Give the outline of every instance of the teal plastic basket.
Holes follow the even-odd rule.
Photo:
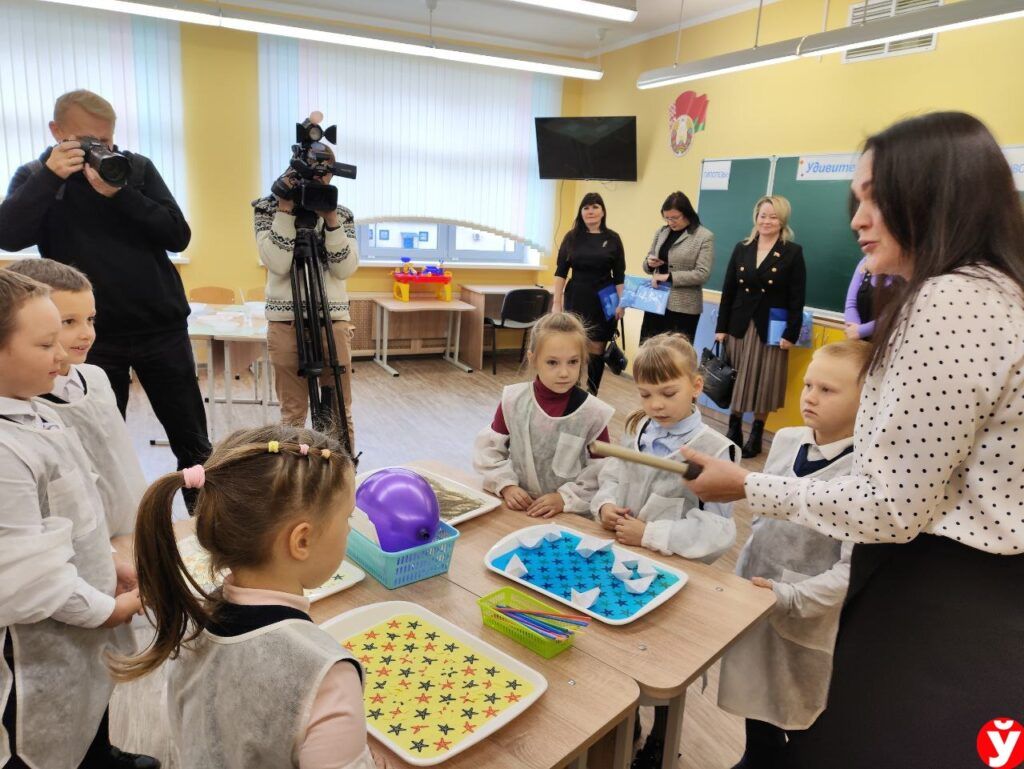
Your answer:
[[[347,556],[387,588],[393,589],[448,572],[456,540],[459,535],[458,530],[441,521],[432,542],[394,553],[385,551],[354,529],[350,531],[347,547]]]

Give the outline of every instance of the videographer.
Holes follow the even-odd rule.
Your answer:
[[[309,406],[309,392],[307,380],[299,375],[297,340],[294,325],[294,307],[290,278],[296,234],[294,202],[275,195],[270,195],[253,202],[255,231],[260,260],[267,268],[266,300],[267,334],[271,362],[275,369],[276,390],[281,406],[283,424],[304,426]],[[355,438],[351,407],[351,343],[354,327],[350,321],[349,302],[345,280],[357,270],[359,260],[353,213],[339,204],[335,210],[317,211],[316,233],[322,240],[326,257],[324,279],[338,361],[344,368],[341,378],[346,419],[354,454]],[[320,380],[321,386],[332,386],[333,376],[326,366]],[[298,178],[289,170],[282,178],[287,187],[294,186]],[[328,185],[334,175],[328,172],[315,179]],[[330,155],[327,165],[335,163],[334,153],[325,145],[320,150]],[[324,349],[327,345],[326,334],[322,334]]]
[[[129,369],[134,370],[168,438],[179,469],[202,463],[211,453],[205,414],[187,329],[188,304],[180,277],[166,253],[184,251],[192,235],[182,213],[153,163],[143,156],[127,152],[117,154],[113,143],[116,115],[110,103],[91,91],[77,90],[58,97],[49,129],[58,144],[16,171],[0,208],[0,249],[16,251],[36,244],[42,256],[79,268],[89,277],[95,289],[97,341],[88,354],[88,362],[105,369],[124,417],[130,388]]]

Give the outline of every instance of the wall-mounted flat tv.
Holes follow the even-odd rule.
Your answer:
[[[540,179],[631,181],[637,181],[636,116],[613,117],[551,118],[536,118],[536,129]]]

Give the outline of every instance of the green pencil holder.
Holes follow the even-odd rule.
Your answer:
[[[501,606],[517,609],[561,613],[563,612],[512,587],[504,587],[477,600],[485,625],[507,636],[545,658],[549,659],[564,651],[573,645],[574,635],[563,641],[558,641],[544,637],[530,630],[499,612],[496,607]]]

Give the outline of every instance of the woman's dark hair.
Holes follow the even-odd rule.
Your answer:
[[[574,245],[580,237],[586,234],[588,230],[582,216],[582,212],[583,208],[593,205],[600,205],[604,213],[601,221],[600,232],[608,232],[607,221],[607,209],[603,200],[600,194],[593,192],[585,194],[579,205],[577,214],[573,226],[568,235],[570,245]]]
[[[975,117],[961,112],[936,112],[898,122],[867,140],[863,150],[872,152],[872,196],[890,233],[911,263],[912,271],[897,300],[892,302],[881,312],[873,339],[875,346],[871,369],[887,363],[890,345],[907,320],[901,308],[910,307],[926,280],[972,265],[991,266],[1024,290],[1024,214],[1006,158],[987,127]]]
[[[667,211],[674,210],[680,212],[689,222],[686,231],[693,234],[700,225],[700,218],[687,195],[680,191],[674,191],[665,200],[661,208],[662,215]]]

